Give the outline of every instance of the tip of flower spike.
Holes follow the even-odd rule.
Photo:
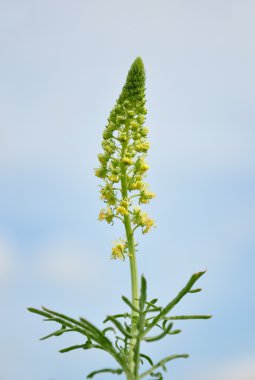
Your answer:
[[[143,62],[141,58],[137,57],[132,64],[128,73],[127,77],[126,82],[123,88],[122,96],[130,95],[134,97],[136,97],[140,95],[143,95],[145,88],[145,70]]]
[[[135,66],[138,67],[140,66],[144,71],[144,65],[141,57],[138,56],[134,61],[131,67]]]

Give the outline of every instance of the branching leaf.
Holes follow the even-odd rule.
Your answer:
[[[167,304],[167,306],[163,308],[161,312],[153,319],[151,323],[147,328],[144,333],[144,336],[161,320],[175,307],[178,303],[192,288],[192,287],[197,280],[206,272],[204,270],[203,272],[199,272],[192,275],[190,279],[187,283],[185,287],[181,290],[175,298]]]

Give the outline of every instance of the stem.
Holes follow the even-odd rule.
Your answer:
[[[124,223],[126,234],[128,249],[130,264],[131,285],[132,291],[132,303],[137,310],[139,307],[138,279],[138,272],[137,267],[135,250],[134,237],[131,224],[130,215],[128,214],[124,216]],[[136,342],[137,338],[130,338],[129,356],[128,361],[129,365],[129,369],[132,374],[134,374],[135,367],[134,364],[134,349]],[[127,179],[126,166],[123,164],[121,168],[122,173],[121,180],[121,186],[123,200],[128,198]],[[137,335],[137,330],[136,321],[138,314],[136,311],[132,310],[131,321],[131,335]]]

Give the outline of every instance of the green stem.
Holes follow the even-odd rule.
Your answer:
[[[132,302],[133,306],[137,309],[139,308],[139,303],[138,280],[138,274],[136,258],[135,249],[134,237],[131,224],[130,215],[128,214],[124,216],[124,223],[126,234],[128,249],[130,264],[131,283],[132,293]],[[130,339],[129,356],[128,360],[129,366],[129,370],[133,375],[135,371],[134,354],[134,348],[136,344],[136,338]],[[128,198],[127,182],[127,178],[126,169],[124,165],[122,165],[122,168],[121,186],[123,200]],[[138,317],[138,313],[132,309],[131,324],[131,335],[137,335],[137,325],[136,318]]]

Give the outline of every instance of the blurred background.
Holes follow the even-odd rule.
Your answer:
[[[198,282],[204,292],[187,296],[175,311],[179,313],[211,313],[215,316],[210,321],[191,321],[175,323],[184,332],[146,348],[156,360],[174,353],[190,353],[190,359],[169,363],[166,379],[183,380],[255,380],[254,278],[255,150],[254,108],[255,90],[255,25],[254,21],[255,3],[251,0],[128,0],[60,0],[1,0],[0,5],[0,99],[0,304],[0,380],[81,380],[90,371],[115,364],[103,352],[78,350],[61,355],[58,350],[69,345],[82,343],[79,335],[68,335],[43,342],[37,340],[56,328],[26,311],[26,307],[43,305],[76,317],[83,315],[101,326],[105,315],[126,310],[120,296],[130,294],[128,262],[117,262],[110,260],[112,241],[124,234],[120,225],[111,227],[96,220],[103,205],[99,198],[99,181],[93,173],[101,147],[102,132],[108,116],[123,85],[130,65],[138,55],[144,60],[147,74],[147,103],[151,148],[149,154],[150,170],[147,180],[158,196],[148,207],[149,214],[156,220],[157,228],[140,240],[138,259],[140,273],[144,273],[148,281],[149,297],[159,297],[161,305],[173,298],[194,271],[208,269],[207,274]]]

